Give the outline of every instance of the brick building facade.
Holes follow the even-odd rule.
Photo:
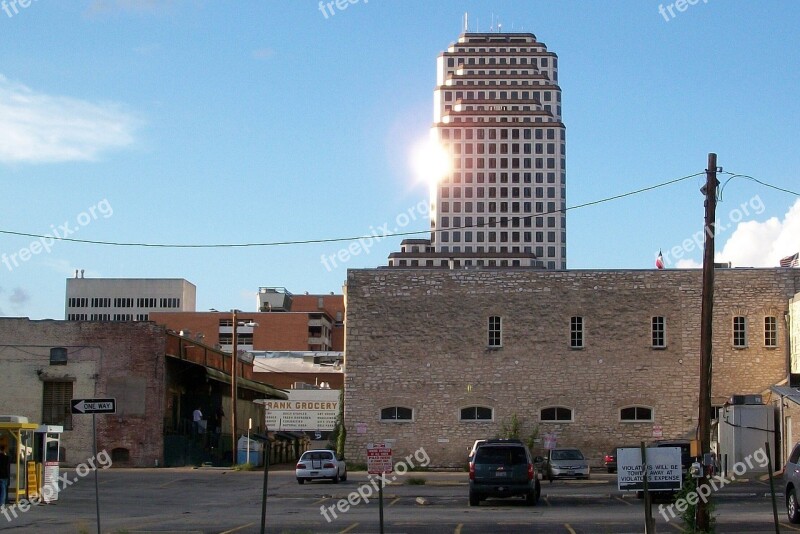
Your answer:
[[[66,431],[62,434],[63,461],[70,466],[83,462],[92,457],[92,416],[70,414],[70,400],[84,398],[116,398],[116,414],[97,416],[97,448],[108,452],[117,466],[147,467],[196,463],[198,459],[220,460],[223,454],[230,451],[230,387],[231,356],[195,341],[167,332],[164,327],[150,322],[121,322],[32,320],[25,318],[1,318],[0,324],[0,413],[27,416],[30,422],[63,425]],[[238,431],[246,432],[248,418],[254,418],[254,431],[261,431],[264,409],[250,401],[257,398],[286,398],[286,394],[267,385],[255,382],[252,365],[240,360],[237,367]],[[193,440],[190,435],[192,411],[199,406],[208,422],[208,436]],[[217,442],[211,442],[212,422],[222,430]],[[213,419],[215,413],[224,414],[220,422]]]
[[[554,433],[560,445],[581,447],[596,465],[604,453],[614,447],[651,439],[659,426],[664,438],[692,436],[697,424],[700,341],[701,270],[640,271],[634,270],[553,271],[497,270],[368,269],[349,271],[346,288],[346,370],[345,401],[348,457],[361,458],[367,442],[394,438],[398,456],[424,447],[435,465],[462,466],[473,439],[497,436],[516,414],[525,437],[538,427],[539,435]],[[788,269],[719,269],[716,273],[713,343],[713,404],[720,407],[731,394],[761,392],[786,377],[789,339],[785,320],[790,300],[800,289],[800,271]]]

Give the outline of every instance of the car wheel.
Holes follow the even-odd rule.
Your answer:
[[[341,481],[343,482],[347,481],[347,472],[346,467],[343,476],[342,474]]]
[[[800,505],[797,498],[796,490],[793,487],[789,492],[787,498],[787,512],[788,518],[791,523],[800,523]]]
[[[537,479],[535,486],[535,498],[536,502],[538,502],[541,496],[541,486],[538,480]]]
[[[299,484],[301,485],[304,484],[304,479],[302,478],[297,478],[298,485]]]
[[[337,472],[332,479],[332,483],[334,484],[338,484],[339,480],[338,470]]]
[[[480,498],[477,495],[470,491],[469,496],[469,505],[472,506],[479,506],[480,502]]]

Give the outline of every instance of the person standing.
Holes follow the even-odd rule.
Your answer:
[[[5,507],[7,500],[7,492],[10,479],[10,461],[9,457],[6,453],[6,446],[0,443],[0,507]]]
[[[203,416],[202,412],[199,406],[193,411],[193,420],[192,427],[194,435],[199,435],[201,432],[201,427],[200,427]]]

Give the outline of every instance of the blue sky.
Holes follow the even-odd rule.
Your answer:
[[[436,56],[458,37],[467,11],[471,30],[488,31],[493,18],[506,31],[531,31],[558,56],[567,138],[567,205],[576,205],[703,171],[708,152],[716,152],[723,170],[746,174],[779,187],[799,190],[800,86],[800,4],[790,1],[702,0],[679,11],[673,2],[361,0],[323,14],[317,1],[37,0],[0,11],[0,184],[0,230],[36,234],[59,233],[66,222],[74,238],[104,241],[195,244],[293,241],[358,236],[388,230],[425,231],[429,222],[415,207],[427,198],[427,187],[415,178],[410,156],[416,144],[427,137],[432,118]],[[353,248],[360,254],[326,267],[320,258],[334,256],[349,242],[244,248],[189,249],[114,247],[63,242],[37,246],[33,237],[0,234],[0,298],[0,315],[63,319],[65,279],[81,268],[88,277],[184,277],[197,285],[198,309],[253,309],[258,286],[283,286],[294,292],[340,292],[348,269],[384,265],[390,252],[399,250],[400,236]],[[664,249],[669,268],[698,266],[701,250],[685,243],[703,226],[702,176],[655,191],[568,213],[568,268],[652,268],[657,250]],[[800,250],[800,204],[795,196],[737,178],[726,185],[717,218],[727,226],[717,241],[718,258],[742,266],[776,265],[778,258]]]

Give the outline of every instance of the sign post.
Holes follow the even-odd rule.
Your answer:
[[[367,443],[367,458],[368,474],[378,474],[382,477],[379,486],[379,515],[380,533],[384,534],[383,503],[383,487],[386,481],[385,474],[393,472],[392,449],[389,445],[383,442]]]
[[[71,410],[72,414],[92,414],[93,451],[94,459],[96,459],[97,455],[96,422],[96,414],[112,414],[116,413],[116,405],[115,398],[104,398],[100,399],[71,399]],[[95,466],[94,470],[95,476],[95,492],[97,527],[97,533],[101,534],[100,517],[99,494],[98,469]]]

